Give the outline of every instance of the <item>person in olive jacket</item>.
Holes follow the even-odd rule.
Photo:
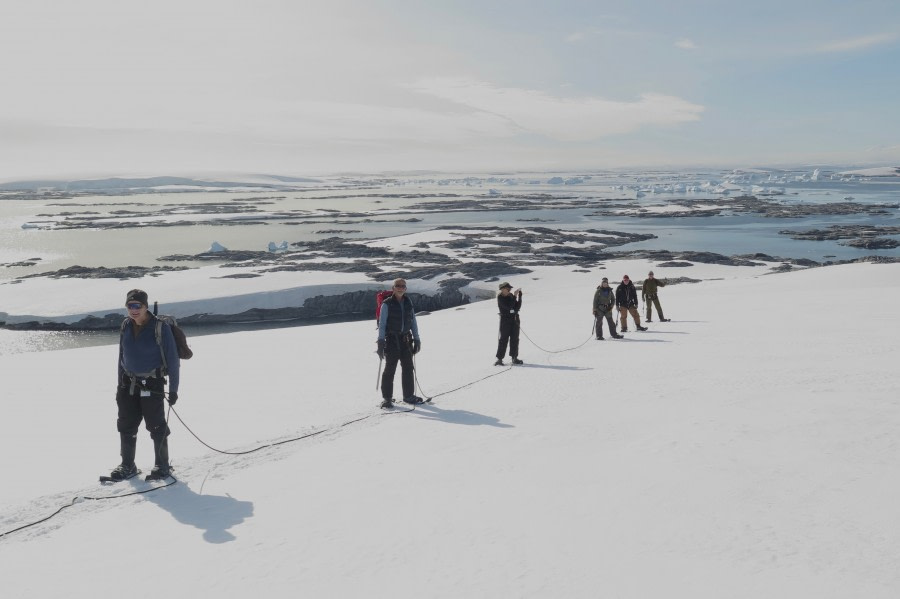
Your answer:
[[[513,294],[511,283],[504,282],[499,285],[499,293],[497,297],[500,318],[499,337],[495,365],[502,365],[508,344],[513,365],[520,365],[524,362],[518,358],[520,325],[519,314],[522,303],[522,292],[520,288]]]
[[[655,278],[653,271],[649,271],[647,280],[646,278],[642,285],[642,298],[646,307],[646,322],[652,322],[652,307],[655,305],[659,321],[668,323],[669,319],[664,318],[662,309],[658,297],[658,287],[664,287],[666,283]]]
[[[637,290],[628,275],[624,275],[622,282],[616,289],[616,304],[620,312],[620,329],[622,333],[627,332],[627,317],[630,312],[634,320],[637,330],[642,331],[647,331],[646,327],[641,326],[639,311],[637,310],[638,302]]]
[[[593,299],[593,314],[595,318],[596,340],[604,340],[602,328],[602,323],[604,318],[606,319],[610,333],[613,338],[623,338],[616,331],[616,327],[613,321],[612,315],[615,304],[615,295],[613,290],[609,285],[607,277],[603,277],[600,287],[598,286]]]

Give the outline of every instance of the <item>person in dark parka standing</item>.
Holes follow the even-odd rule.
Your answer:
[[[622,333],[627,332],[627,315],[631,314],[635,323],[637,330],[642,331],[647,331],[646,327],[641,326],[640,315],[637,309],[638,305],[638,298],[636,288],[628,275],[624,275],[621,284],[617,286],[615,294],[616,296],[616,304],[620,312],[620,330]]]
[[[606,319],[611,337],[616,338],[623,338],[616,331],[616,327],[613,321],[612,315],[615,304],[615,294],[613,290],[609,285],[607,277],[603,277],[600,287],[598,286],[593,299],[593,314],[595,318],[596,340],[603,340],[603,320]]]
[[[504,282],[499,285],[499,293],[497,297],[500,318],[499,333],[499,338],[495,365],[503,365],[503,359],[506,354],[507,344],[509,348],[509,354],[514,365],[520,365],[524,362],[518,358],[519,350],[519,341],[520,323],[519,314],[522,304],[522,290],[518,289],[513,294],[511,283]]]

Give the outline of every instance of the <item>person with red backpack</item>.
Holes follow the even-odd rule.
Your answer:
[[[164,321],[160,323],[160,340],[156,339],[157,317],[148,309],[148,294],[139,288],[127,292],[126,301],[128,316],[121,329],[118,357],[118,385],[116,399],[118,409],[117,428],[120,435],[121,463],[111,472],[109,479],[113,481],[127,480],[140,473],[135,464],[137,433],[143,419],[154,444],[155,464],[147,480],[164,479],[170,475],[170,469],[167,438],[169,434],[164,408],[166,376],[169,384],[168,401],[171,406],[177,402],[180,377],[180,358],[175,338],[170,325]]]
[[[385,366],[381,381],[382,408],[393,408],[393,390],[394,378],[398,362],[402,369],[401,378],[404,402],[410,404],[424,403],[422,399],[414,394],[414,372],[413,355],[419,352],[421,345],[416,318],[411,300],[406,295],[407,286],[405,279],[399,278],[394,281],[391,296],[382,302],[378,321],[377,353],[380,359],[385,360]]]

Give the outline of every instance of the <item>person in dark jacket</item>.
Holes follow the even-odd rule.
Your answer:
[[[647,280],[646,278],[642,285],[642,298],[646,307],[646,322],[652,322],[652,307],[655,305],[659,321],[668,323],[669,319],[664,318],[662,309],[658,297],[658,288],[666,286],[666,281],[662,281],[655,278],[653,271],[649,271]]]
[[[167,438],[170,432],[166,422],[164,405],[165,389],[168,377],[168,401],[172,406],[177,401],[180,378],[180,360],[174,336],[169,325],[155,317],[148,309],[148,295],[144,290],[134,289],[127,293],[126,302],[128,317],[123,323],[120,336],[117,369],[118,383],[116,398],[118,410],[117,427],[120,437],[121,462],[109,476],[116,481],[133,477],[139,472],[135,463],[137,433],[143,420],[154,444],[155,463],[149,478],[160,479],[170,475],[170,467]]]
[[[412,302],[406,295],[407,286],[405,280],[398,278],[393,282],[393,294],[382,303],[379,320],[377,347],[379,358],[385,360],[385,368],[381,380],[382,408],[393,408],[393,384],[398,361],[402,369],[401,379],[403,392],[403,402],[411,404],[423,403],[423,399],[414,395],[414,370],[413,355],[420,351],[421,345],[417,323]]]
[[[499,285],[499,293],[497,297],[500,319],[498,348],[496,354],[497,359],[494,365],[502,365],[508,345],[512,364],[520,366],[524,362],[518,358],[519,348],[519,338],[520,326],[519,313],[522,303],[522,290],[518,289],[513,294],[511,283],[504,282]]]
[[[622,282],[616,289],[616,304],[620,312],[620,330],[622,333],[627,332],[627,317],[630,312],[634,320],[637,330],[642,331],[647,331],[646,327],[641,326],[640,317],[638,310],[638,298],[636,289],[628,275],[624,275]]]
[[[593,314],[595,318],[596,340],[603,340],[602,324],[605,317],[610,333],[613,338],[623,338],[616,331],[616,327],[613,321],[612,315],[615,304],[615,294],[613,290],[609,285],[607,277],[603,277],[600,287],[598,286],[593,299]]]

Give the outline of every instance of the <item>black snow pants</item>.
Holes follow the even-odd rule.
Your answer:
[[[413,358],[408,335],[401,336],[388,334],[385,340],[385,367],[382,377],[381,384],[382,398],[387,399],[393,399],[394,376],[399,362],[402,370],[401,375],[403,398],[413,397],[415,391],[414,380],[414,369]]]
[[[506,353],[507,345],[509,346],[509,355],[514,359],[518,357],[519,349],[519,340],[520,322],[517,314],[515,317],[501,316],[500,320],[499,339],[496,356],[500,361],[505,357]]]
[[[118,386],[116,397],[118,408],[117,428],[119,433],[123,435],[136,436],[142,419],[153,440],[163,439],[170,434],[166,422],[164,404],[164,379],[157,377],[152,377],[145,379],[146,385],[136,384],[132,390],[130,379],[124,378]]]

